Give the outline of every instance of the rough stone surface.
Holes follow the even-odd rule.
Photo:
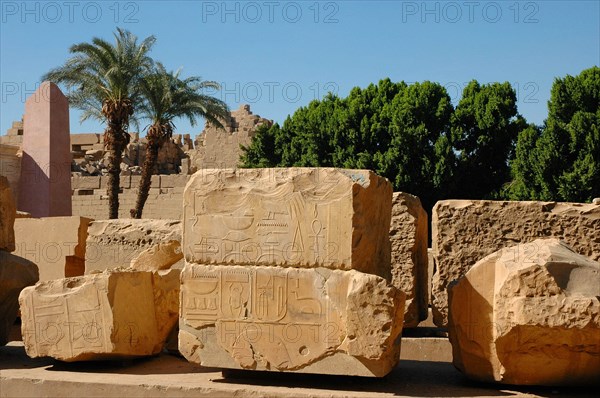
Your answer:
[[[219,128],[212,124],[207,122],[203,132],[197,137],[196,148],[186,152],[190,159],[190,164],[192,171],[207,169],[222,168],[234,168],[238,166],[240,156],[242,152],[240,145],[249,145],[257,127],[264,124],[271,126],[272,122],[252,113],[249,105],[241,105],[239,109],[231,112],[229,116],[222,122],[224,128]]]
[[[519,243],[526,243],[541,237],[556,237],[564,241],[578,253],[600,261],[600,207],[592,204],[544,202],[518,202],[449,200],[438,202],[433,210],[432,221],[432,246],[434,253],[436,272],[433,277],[432,302],[435,323],[439,326],[445,326],[447,322],[447,288],[450,283],[464,275],[478,260],[500,249]]]
[[[69,111],[68,100],[56,85],[50,82],[43,82],[35,93],[28,97],[25,103],[23,146],[23,155],[21,169],[18,209],[31,213],[34,217],[71,216],[71,155],[69,125]]]
[[[1,140],[2,136],[0,136],[0,175],[5,176],[11,189],[11,192],[15,203],[18,203],[19,184],[21,168],[22,153],[19,146],[1,144]]]
[[[14,226],[16,211],[16,207],[8,181],[6,177],[0,175],[0,251],[6,251],[11,252],[15,250],[15,243]]]
[[[404,328],[416,327],[420,321],[427,318],[428,300],[428,257],[427,253],[428,227],[427,214],[422,207],[418,197],[402,192],[394,192],[392,203],[392,213],[390,231],[392,284],[406,294],[406,300],[404,322]]]
[[[43,282],[22,291],[19,300],[21,308],[23,341],[28,355],[33,358],[47,356],[67,362],[88,360],[119,359],[152,355],[160,352],[169,333],[176,323],[178,318],[179,270],[169,270],[161,274],[123,269],[117,269],[84,276]]]
[[[132,260],[131,267],[138,270],[147,271],[155,271],[167,269],[169,268],[183,259],[180,241],[172,240],[167,242],[157,244],[145,250]]]
[[[186,261],[196,263],[271,265],[302,267],[318,266],[335,269],[356,270],[390,278],[390,254],[389,231],[391,212],[392,187],[389,181],[369,171],[325,168],[291,168],[287,169],[247,169],[203,170],[193,175],[187,185],[184,194],[184,254]]]
[[[505,248],[486,257],[473,266],[450,290],[449,336],[453,347],[453,361],[456,367],[468,376],[478,380],[521,385],[559,385],[597,382],[600,378],[600,263],[575,253],[565,244],[557,239],[540,239],[532,242]]]
[[[189,361],[210,367],[369,376],[383,376],[392,370],[399,360],[400,345],[404,308],[404,293],[387,284],[383,278],[354,271],[342,271],[323,268],[309,269],[257,266],[253,267],[186,264],[182,274],[182,290],[180,314],[179,350]]]
[[[20,218],[15,221],[16,250],[15,254],[28,259],[37,264],[41,281],[56,279],[72,276],[84,275],[86,242],[88,226],[92,220],[81,217],[74,216],[72,217],[24,218]]]
[[[18,298],[21,290],[28,286],[35,284],[38,280],[38,270],[35,264],[18,256],[9,253],[5,251],[0,251],[0,346],[6,344],[11,329],[17,317],[19,308]]]
[[[149,249],[156,249],[157,245],[162,245],[171,241],[181,241],[181,222],[177,220],[117,219],[95,221],[91,223],[88,229],[88,235],[86,245],[86,254],[85,273],[88,274],[95,270],[102,270],[120,267],[129,267],[136,258],[143,252]]]

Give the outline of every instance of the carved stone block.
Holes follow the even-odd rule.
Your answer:
[[[252,267],[244,266],[200,265],[187,263],[182,273],[180,312],[179,350],[188,360],[208,367],[367,376],[385,376],[399,361],[400,341],[403,320],[405,295],[380,277],[351,270],[345,271],[318,268],[310,269],[256,266]]]
[[[391,214],[392,187],[388,180],[366,170],[348,170],[328,168],[290,168],[276,169],[203,170],[191,176],[184,194],[184,255],[187,262],[203,264],[229,264],[272,265],[302,267],[323,267],[332,269],[357,270],[391,279],[389,230]]]
[[[27,353],[31,358],[48,356],[67,362],[88,360],[128,358],[152,355],[160,352],[167,337],[177,321],[180,270],[172,270],[156,273],[121,269],[77,277],[41,282],[34,286],[23,290],[19,298],[22,317],[22,332],[24,345]]]

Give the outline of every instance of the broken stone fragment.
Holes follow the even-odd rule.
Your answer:
[[[203,264],[228,264],[273,265],[299,267],[319,267],[348,270],[352,269],[381,276],[387,279],[391,278],[389,231],[391,212],[392,187],[388,180],[366,170],[350,170],[327,168],[275,168],[271,169],[240,169],[202,170],[191,177],[184,192],[184,255],[187,262]]]
[[[180,261],[183,257],[180,241],[174,240],[165,242],[156,244],[140,253],[138,256],[131,261],[131,267],[137,270],[146,271],[155,271],[167,269]]]
[[[453,349],[453,362],[458,369],[473,379],[520,385],[573,385],[597,382],[600,378],[600,263],[578,254],[558,239],[539,239],[532,242],[509,247],[496,252],[479,261],[450,289],[449,334]]]
[[[423,208],[418,197],[402,192],[397,192],[393,194],[391,223],[390,228],[392,285],[406,294],[406,302],[404,320],[404,328],[416,327],[420,321],[427,319],[429,298],[428,291],[428,223],[427,214]]]
[[[322,268],[307,269],[271,266],[200,265],[187,263],[182,273],[180,312],[179,350],[189,361],[209,367],[382,377],[392,370],[399,360],[400,342],[403,320],[405,295],[380,277],[351,270],[345,271]]]
[[[133,219],[98,220],[89,224],[85,255],[85,273],[88,274],[95,270],[103,270],[121,267],[128,267],[134,264],[139,268],[142,260],[136,260],[143,252],[149,250],[143,258],[148,259],[151,252],[158,253],[159,257],[153,260],[155,264],[149,264],[146,269],[151,270],[165,268],[173,264],[168,264],[177,254],[177,250],[172,241],[181,242],[181,222],[177,220]],[[164,245],[164,250],[157,248]],[[161,261],[166,261],[167,266]]]
[[[19,305],[18,299],[21,290],[28,286],[34,285],[38,280],[39,276],[38,271],[38,267],[30,261],[21,257],[0,250],[0,345],[5,345],[11,329],[18,315]]]
[[[23,343],[29,357],[49,357],[68,362],[90,360],[119,359],[153,355],[161,352],[166,339],[178,320],[179,282],[180,269],[155,272],[145,272],[128,269],[114,269],[90,275],[40,282],[36,286],[24,289],[18,299],[21,307]]]
[[[600,207],[589,203],[535,202],[522,202],[475,200],[446,200],[437,202],[432,212],[432,245],[436,270],[432,282],[432,307],[435,324],[441,327],[446,326],[448,306],[447,291],[448,285],[462,276],[478,261],[497,250],[519,243],[526,243],[542,237],[561,239],[578,253],[597,261],[600,260],[600,241],[597,237],[600,230]]]

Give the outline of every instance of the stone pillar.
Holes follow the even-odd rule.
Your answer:
[[[54,83],[44,82],[33,95],[26,100],[25,107],[23,149],[18,210],[29,212],[35,217],[62,216],[71,216],[71,185],[70,172],[71,162],[68,100]]]

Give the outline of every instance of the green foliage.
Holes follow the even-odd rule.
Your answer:
[[[114,45],[98,37],[93,38],[91,43],[81,43],[73,45],[69,51],[74,55],[66,60],[65,64],[52,70],[43,76],[41,80],[48,80],[66,87],[70,105],[82,110],[81,121],[92,118],[102,121],[106,121],[106,116],[102,112],[102,108],[105,102],[113,102],[130,101],[134,109],[141,103],[140,82],[141,77],[148,73],[154,62],[148,54],[156,40],[154,36],[150,36],[138,43],[137,37],[129,31],[117,28]]]
[[[510,177],[510,170],[508,162],[513,156],[514,147],[519,131],[527,127],[524,119],[517,114],[516,93],[508,82],[491,84],[482,86],[476,81],[471,81],[464,90],[460,101],[452,117],[452,142],[455,149],[458,153],[458,163],[456,171],[456,186],[461,188],[453,195],[459,198],[498,198],[502,186]]]
[[[334,167],[371,169],[393,182],[394,189],[412,193],[420,197],[426,208],[431,208],[438,199],[460,194],[469,197],[495,195],[508,176],[508,157],[512,154],[520,120],[516,118],[516,95],[508,83],[481,86],[476,82],[470,83],[455,111],[447,91],[440,84],[426,81],[409,85],[403,82],[395,83],[385,79],[364,89],[354,88],[345,99],[329,94],[322,101],[315,101],[299,109],[280,126],[261,127],[241,157],[242,167],[326,166]],[[469,186],[458,185],[472,182]]]
[[[549,115],[544,127],[540,129],[528,128],[519,134],[515,158],[512,164],[513,181],[506,191],[506,196],[512,199],[523,200],[549,200],[587,202],[600,195],[600,68],[595,67],[582,71],[579,75],[556,79],[551,90],[551,98],[548,104]]]

